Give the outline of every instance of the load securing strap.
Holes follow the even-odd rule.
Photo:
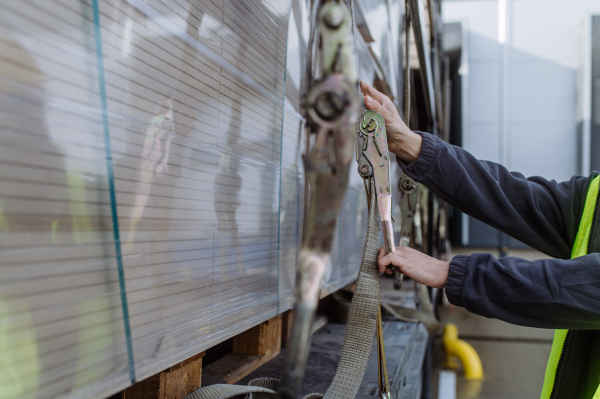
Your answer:
[[[227,399],[238,395],[249,394],[256,394],[254,395],[263,394],[274,395],[276,392],[272,389],[258,385],[254,386],[228,385],[230,384],[215,384],[197,390],[187,396],[186,399]],[[268,379],[260,379],[264,381]]]
[[[371,347],[375,334],[380,296],[380,276],[376,266],[378,251],[378,239],[380,222],[375,190],[373,188],[370,193],[369,217],[366,241],[348,319],[340,361],[332,383],[323,398],[330,399],[354,398],[360,386],[369,359]],[[371,187],[375,186],[371,180]]]
[[[380,277],[376,266],[378,251],[378,241],[380,221],[375,191],[370,189],[368,226],[366,241],[350,310],[339,364],[332,382],[325,395],[319,394],[309,394],[302,399],[352,399],[356,396],[365,372],[375,334],[380,295]],[[256,399],[271,399],[276,393],[279,381],[272,378],[259,378],[251,381],[248,386],[224,384],[217,384],[201,388],[189,395],[184,399],[227,399],[237,395],[250,394]]]

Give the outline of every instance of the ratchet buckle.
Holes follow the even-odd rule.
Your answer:
[[[395,248],[391,216],[392,196],[390,181],[390,160],[384,119],[380,114],[374,111],[367,110],[364,114],[359,126],[357,137],[357,153],[358,171],[363,179],[373,177],[374,185],[371,190],[375,189],[386,251],[388,253],[395,253]],[[387,267],[394,268],[391,265]]]

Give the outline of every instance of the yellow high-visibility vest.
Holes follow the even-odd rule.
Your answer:
[[[586,255],[589,253],[588,245],[594,216],[594,212],[597,204],[600,179],[600,175],[593,179],[587,192],[585,204],[578,231],[572,251],[571,259]],[[548,361],[542,390],[541,399],[548,399],[552,398],[552,392],[554,388],[557,370],[562,356],[564,356],[563,350],[565,350],[564,346],[569,330],[556,330],[554,337],[550,356]],[[598,386],[594,395],[590,397],[581,398],[577,398],[575,391],[570,398],[576,399],[600,399],[600,386]]]

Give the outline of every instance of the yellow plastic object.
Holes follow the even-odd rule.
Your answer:
[[[462,364],[464,369],[466,379],[469,380],[481,381],[485,379],[482,364],[479,356],[473,347],[465,341],[458,339],[458,330],[457,326],[449,322],[444,329],[443,338],[443,342],[447,356],[450,360],[448,364],[452,364],[453,359],[458,358]]]

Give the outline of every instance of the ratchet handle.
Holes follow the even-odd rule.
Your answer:
[[[386,252],[387,254],[394,253],[395,253],[395,246],[394,241],[392,224],[390,220],[383,220],[382,223],[382,227],[385,246]]]
[[[403,280],[404,275],[398,271],[394,270],[394,289],[396,290],[400,290],[402,286]],[[408,246],[411,240],[407,237],[401,237],[400,241],[400,245],[401,247]]]
[[[405,237],[401,237],[400,242],[400,246],[402,247],[409,246],[409,239]],[[390,264],[385,267],[388,269],[393,270],[394,268],[395,267],[391,264]],[[386,253],[395,253],[395,247],[393,252],[389,252],[389,251]],[[386,251],[387,249],[387,244],[386,246]],[[393,241],[392,244],[393,246]]]
[[[382,195],[378,197],[378,204],[380,213],[380,217],[382,225],[382,230],[385,248],[387,254],[395,253],[395,246],[394,241],[393,228],[391,218],[391,195]],[[393,265],[390,264],[386,267],[389,269],[393,269]]]
[[[395,247],[393,233],[392,224],[391,220],[382,220],[382,228],[385,246],[386,254],[395,253]],[[394,265],[390,264],[385,267],[393,271]]]

